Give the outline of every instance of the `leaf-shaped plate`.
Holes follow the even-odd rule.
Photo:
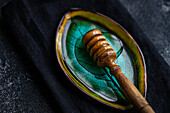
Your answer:
[[[124,29],[117,23],[109,18],[105,16],[100,14],[87,11],[79,10],[71,11],[65,14],[61,21],[57,31],[56,42],[56,47],[57,57],[60,64],[67,76],[72,82],[74,84],[80,89],[88,95],[101,102],[105,104],[116,108],[123,109],[127,109],[132,108],[132,105],[128,103],[128,102],[121,91],[119,85],[114,77],[110,75],[110,71],[106,68],[104,69],[97,66],[97,65],[86,51],[82,43],[82,38],[85,33],[92,29],[99,29],[106,38],[106,39],[117,53],[117,57],[115,62],[121,67],[122,71],[128,78],[131,82],[135,84],[144,97],[146,93],[146,72],[144,59],[142,53],[139,48],[137,44],[129,33]]]

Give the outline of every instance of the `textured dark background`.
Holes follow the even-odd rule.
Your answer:
[[[11,45],[12,42],[6,38],[8,34],[8,32],[4,32],[2,27],[0,25],[0,112],[52,112],[49,105],[50,105],[43,97],[43,96],[36,81],[31,77],[35,75],[33,75],[28,71],[23,60],[17,53],[13,48],[12,43]],[[167,0],[120,0],[120,1],[125,7],[136,21],[146,35],[153,43],[159,52],[167,62],[170,66],[170,20],[170,2]],[[2,7],[7,0],[0,0],[0,6]]]

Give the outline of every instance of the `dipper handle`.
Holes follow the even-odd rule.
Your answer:
[[[151,107],[145,99],[138,90],[133,84],[122,72],[120,66],[119,66],[115,64],[111,66],[111,64],[109,67],[111,75],[113,75],[116,79],[120,86],[126,97],[134,106],[140,113],[155,113]]]
[[[93,58],[93,60],[97,62],[98,66],[103,67],[108,67],[110,70],[111,75],[112,75],[115,77],[121,88],[126,97],[140,113],[155,113],[151,107],[142,95],[129,79],[122,73],[120,66],[119,66],[116,64],[115,63],[116,53],[106,40],[106,39],[99,30],[95,29],[93,29],[85,34],[83,37],[82,41],[85,46],[90,53],[90,54]]]

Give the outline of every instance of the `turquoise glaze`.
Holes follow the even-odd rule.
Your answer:
[[[131,107],[131,106],[124,96],[114,76],[112,76],[107,68],[101,68],[97,66],[97,65],[90,56],[83,45],[82,40],[83,35],[87,32],[93,29],[99,29],[102,33],[102,35],[106,37],[106,39],[112,47],[117,54],[117,59],[116,57],[115,63],[121,67],[122,71],[132,83],[136,85],[142,83],[137,82],[137,79],[142,80],[145,75],[144,71],[140,70],[143,74],[137,70],[141,69],[137,66],[144,60],[136,59],[139,55],[140,51],[136,52],[136,48],[131,49],[129,45],[123,41],[126,41],[122,34],[119,36],[118,32],[120,28],[117,24],[115,32],[111,30],[102,24],[94,21],[98,19],[95,13],[91,20],[88,19],[89,14],[93,15],[93,13],[84,11],[80,13],[75,11],[76,12],[66,14],[61,23],[58,30],[57,34],[56,45],[57,43],[56,49],[59,62],[61,66],[67,75],[70,80],[79,88],[84,92],[90,96],[110,106],[122,109],[126,109]],[[136,47],[133,38],[130,43]],[[101,16],[101,19],[104,19],[103,22],[106,21],[105,17]],[[111,19],[107,21],[112,21]],[[143,88],[143,86],[140,87]],[[123,30],[125,29],[120,29]],[[125,32],[127,31],[122,31]]]
[[[94,92],[98,94],[108,101],[112,101],[114,102],[118,101],[118,96],[120,100],[121,99],[125,99],[124,97],[117,86],[119,86],[117,82],[114,77],[110,75],[110,73],[108,69],[103,69],[97,66],[97,65],[90,56],[88,52],[85,49],[82,42],[82,38],[84,34],[92,29],[99,29],[116,52],[117,52],[118,56],[115,62],[122,67],[122,70],[129,79],[134,83],[134,68],[129,54],[125,47],[123,47],[123,43],[122,42],[116,35],[112,33],[104,27],[100,25],[93,22],[88,21],[88,20],[77,17],[78,18],[73,18],[69,21],[67,21],[66,26],[68,26],[68,30],[64,30],[64,34],[68,34],[63,38],[62,44],[63,52],[63,58],[66,64],[69,69],[77,79],[83,83],[84,85]],[[113,83],[109,76],[110,76],[114,81]]]

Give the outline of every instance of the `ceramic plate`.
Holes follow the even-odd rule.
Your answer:
[[[122,93],[120,87],[113,75],[111,77],[109,70],[106,68],[101,68],[97,66],[97,65],[90,56],[83,45],[82,40],[83,35],[87,32],[93,29],[99,29],[113,48],[117,54],[117,59],[116,57],[115,63],[121,67],[122,71],[127,77],[139,90],[144,97],[146,94],[146,72],[144,59],[141,51],[137,44],[129,33],[122,27],[117,23],[111,19],[101,14],[88,11],[77,10],[75,11],[70,11],[64,15],[58,27],[56,38],[56,49],[57,57],[61,67],[71,82],[75,85],[82,91],[86,94],[95,99],[105,104],[115,108],[124,109],[122,110],[128,109],[133,107],[126,99]]]

